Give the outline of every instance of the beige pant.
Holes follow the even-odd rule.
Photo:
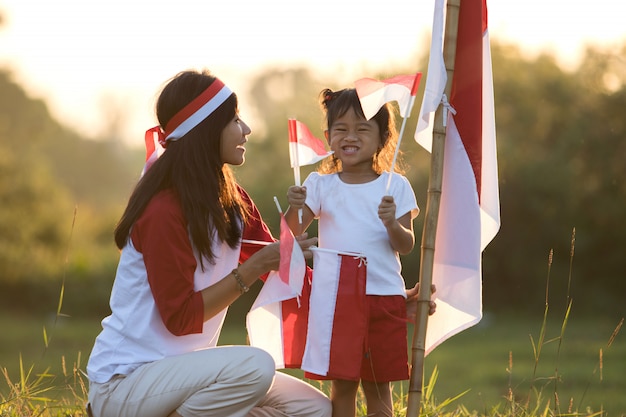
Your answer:
[[[94,417],[165,417],[175,410],[184,417],[207,417],[212,416],[245,417],[330,417],[332,413],[331,403],[327,397],[308,383],[280,372],[275,372],[273,360],[265,351],[247,346],[229,346],[213,348],[171,357],[144,365],[126,376],[116,376],[105,384],[90,383],[89,400]]]

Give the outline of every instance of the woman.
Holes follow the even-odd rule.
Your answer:
[[[112,314],[102,321],[103,329],[97,338],[87,368],[90,381],[89,407],[94,417],[282,416],[331,416],[331,406],[327,397],[305,382],[275,371],[274,363],[266,352],[249,346],[216,347],[227,308],[259,278],[279,266],[279,245],[274,243],[255,250],[240,247],[242,239],[274,241],[252,200],[236,182],[228,165],[243,165],[247,136],[252,130],[239,118],[236,95],[209,72],[184,71],[168,82],[158,98],[156,109],[159,126],[146,132],[147,145],[156,133],[165,151],[158,159],[153,152],[115,231],[115,240],[121,254],[110,302]],[[298,240],[308,258],[311,254],[306,249],[317,242],[304,236]]]

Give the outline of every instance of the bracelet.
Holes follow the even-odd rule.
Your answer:
[[[232,270],[232,273],[236,280],[241,294],[245,294],[244,293],[249,291],[249,287],[246,286],[241,277],[239,273],[237,268],[236,268]]]

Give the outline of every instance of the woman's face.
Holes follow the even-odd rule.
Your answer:
[[[221,157],[222,163],[238,166],[243,164],[245,160],[245,149],[244,144],[248,141],[247,137],[251,132],[251,130],[247,124],[240,118],[238,112],[223,130],[221,134]]]

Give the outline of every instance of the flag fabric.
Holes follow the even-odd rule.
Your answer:
[[[323,142],[312,134],[305,124],[295,119],[288,119],[289,144],[290,162],[292,168],[297,168],[301,166],[314,164],[332,154],[332,151],[327,151]]]
[[[294,236],[289,228],[282,212],[280,214],[281,221],[280,228],[280,254],[279,275],[281,279],[285,284],[289,285],[293,292],[300,296],[303,285],[306,268],[306,262],[302,251]]]
[[[299,297],[294,292],[289,285],[284,283],[276,271],[271,271],[249,312],[246,318],[246,324],[250,345],[266,350],[273,358],[277,369],[292,368],[300,368],[305,347],[309,309],[310,279],[311,269],[307,269],[307,274]]]
[[[433,115],[440,104],[444,93],[447,79],[447,74],[444,61],[443,54],[444,16],[444,0],[435,0],[432,34],[427,76],[422,103],[416,129],[415,140],[430,153],[432,149]]]
[[[488,30],[486,0],[464,0],[460,7],[455,61],[450,103],[456,114],[448,113],[444,156],[443,179],[434,255],[433,282],[437,288],[434,298],[437,304],[437,312],[429,318],[425,346],[426,354],[450,337],[478,323],[482,317],[482,252],[499,231],[500,219],[492,71]],[[433,85],[428,85],[431,81],[430,65],[426,91],[439,91],[441,81],[438,77],[446,70],[434,69]],[[431,54],[440,54],[441,33],[433,33]],[[415,139],[427,149],[431,150],[432,136],[429,143],[423,143],[423,127],[418,124]],[[443,0],[437,0],[434,20],[443,19]],[[433,24],[433,28],[443,29],[443,23],[438,21]],[[436,57],[435,62],[443,63],[443,59]]]
[[[421,76],[419,72],[415,74],[405,75],[400,75],[380,81],[370,78],[363,78],[355,81],[355,88],[361,104],[366,119],[371,119],[380,109],[386,103],[392,101],[397,101],[399,106],[400,115],[406,119],[410,114],[411,108],[418,89]]]
[[[309,268],[304,280],[301,297],[297,297],[275,272],[271,272],[246,318],[246,324],[251,345],[264,349],[273,357],[277,368],[300,368],[315,375],[326,376],[329,372],[335,375],[352,375],[360,369],[361,359],[352,353],[361,352],[367,324],[365,284],[366,276],[366,259],[360,254],[343,254],[333,251],[314,248],[313,273]]]
[[[322,376],[330,374],[337,378],[353,379],[360,375],[361,357],[358,353],[362,352],[367,328],[366,275],[366,258],[358,254],[346,254],[317,249],[313,251],[314,268],[309,308],[308,328],[304,353],[301,369],[309,373]]]
[[[301,249],[290,230],[281,210],[280,245],[280,258],[279,271],[271,271],[268,275],[262,288],[247,318],[248,333],[251,344],[265,348],[274,358],[277,368],[290,368],[299,367],[302,359],[308,314],[308,304],[310,289],[310,279],[311,269],[306,267],[306,262]],[[264,245],[272,242],[261,241],[256,245]]]

